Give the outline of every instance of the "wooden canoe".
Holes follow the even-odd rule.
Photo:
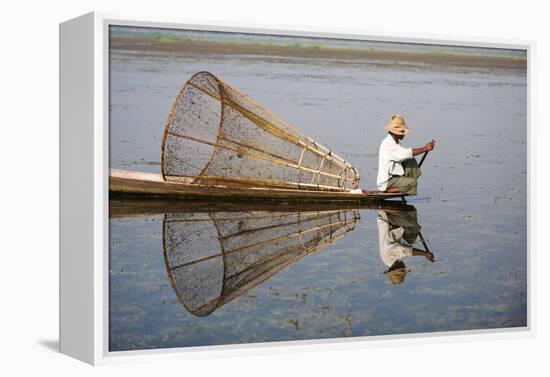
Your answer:
[[[332,202],[340,201],[347,202],[380,201],[393,198],[403,198],[407,195],[396,193],[388,193],[377,191],[368,191],[361,193],[339,192],[257,187],[238,188],[220,185],[208,186],[181,182],[165,181],[160,174],[117,169],[110,169],[109,190],[111,195],[175,198],[221,200],[260,200],[293,201]]]

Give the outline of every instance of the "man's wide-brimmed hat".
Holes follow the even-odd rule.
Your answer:
[[[387,271],[384,271],[384,274],[387,275],[392,285],[397,285],[403,283],[406,274],[411,271],[407,269],[403,261],[397,259],[394,263]]]
[[[402,284],[404,280],[406,275],[406,274],[410,271],[405,268],[401,268],[397,269],[385,272],[385,273],[389,278],[390,281],[392,285],[397,285]]]
[[[385,129],[390,132],[397,135],[404,135],[410,131],[410,129],[406,124],[404,119],[403,116],[399,115],[393,115],[388,123],[386,124]]]

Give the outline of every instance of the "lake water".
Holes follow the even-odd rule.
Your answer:
[[[435,258],[434,264],[421,255],[404,257],[407,273],[401,284],[392,284],[380,253],[379,232],[383,210],[372,208],[256,208],[204,209],[160,207],[154,212],[114,213],[110,219],[109,346],[111,351],[123,350],[442,331],[520,327],[527,325],[527,86],[525,70],[456,67],[407,62],[288,58],[205,54],[173,54],[112,50],[110,69],[110,166],[158,173],[162,129],[173,99],[189,75],[206,69],[236,87],[303,132],[320,141],[353,164],[361,172],[361,187],[375,188],[378,143],[386,136],[383,126],[391,114],[403,114],[412,130],[402,142],[407,146],[419,146],[433,138],[437,140],[436,150],[427,157],[419,184],[419,195],[411,199],[422,234]],[[299,241],[296,234],[312,236],[302,243],[282,243]],[[425,249],[420,241],[414,247]]]

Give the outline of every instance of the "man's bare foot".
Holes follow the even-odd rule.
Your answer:
[[[388,188],[384,191],[387,193],[400,193],[400,191],[398,189],[394,188]]]

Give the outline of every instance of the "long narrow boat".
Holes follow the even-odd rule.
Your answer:
[[[376,191],[365,191],[358,193],[331,191],[318,191],[301,189],[262,187],[234,187],[221,185],[205,185],[198,183],[185,182],[184,180],[176,181],[170,181],[164,180],[161,174],[134,171],[119,169],[110,169],[109,188],[111,195],[120,196],[158,197],[186,199],[210,199],[241,200],[259,200],[296,201],[331,202],[336,201],[349,202],[380,201],[395,198],[404,198],[405,195],[398,193],[388,193]]]

